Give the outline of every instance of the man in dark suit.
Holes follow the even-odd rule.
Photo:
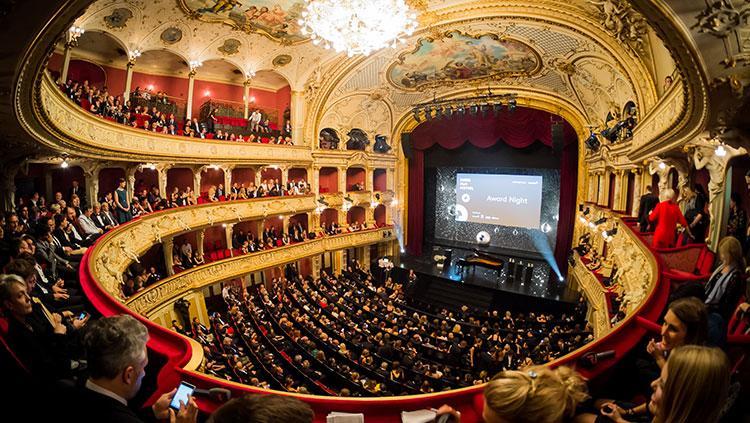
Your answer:
[[[148,359],[146,345],[149,336],[146,327],[132,316],[120,315],[101,319],[90,324],[82,342],[87,350],[89,376],[84,388],[79,390],[69,408],[70,416],[62,421],[125,423],[137,423],[167,419],[176,413],[168,407],[175,390],[161,396],[150,409],[134,410],[128,407],[128,401],[135,397],[140,389]],[[177,422],[197,422],[197,406],[191,397],[177,415]]]
[[[653,194],[653,188],[649,184],[646,188],[646,192],[640,199],[640,203],[638,215],[639,228],[641,232],[646,232],[649,228],[649,220],[648,218],[650,213],[656,206],[659,202],[659,199],[657,195]]]
[[[68,198],[72,200],[73,194],[79,197],[81,206],[86,204],[86,197],[85,190],[82,188],[77,180],[73,180],[71,188],[69,190],[69,194]]]

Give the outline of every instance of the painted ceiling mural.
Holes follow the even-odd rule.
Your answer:
[[[391,83],[399,88],[407,90],[418,90],[439,85],[451,85],[457,83],[481,79],[533,75],[541,69],[541,60],[539,54],[528,45],[510,38],[501,38],[493,34],[482,34],[474,36],[458,31],[449,31],[440,39],[425,38],[418,41],[416,49],[400,55],[398,61],[388,70],[388,77]]]
[[[191,16],[203,21],[223,23],[250,34],[255,33],[266,35],[273,39],[289,44],[305,40],[309,38],[303,35],[297,22],[300,18],[305,6],[304,1],[286,0],[255,0],[249,1],[227,0],[179,0],[181,7]]]

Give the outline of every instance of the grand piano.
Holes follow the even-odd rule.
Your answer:
[[[457,260],[456,264],[464,273],[470,266],[473,271],[477,265],[497,272],[499,278],[505,262],[499,257],[473,249],[473,254],[470,255]]]

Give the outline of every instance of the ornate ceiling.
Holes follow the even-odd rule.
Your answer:
[[[272,1],[230,2],[211,0],[101,0],[93,3],[75,23],[90,33],[106,33],[121,50],[107,61],[123,67],[129,51],[147,52],[135,64],[155,72],[161,62],[164,72],[187,73],[186,64],[195,60],[213,65],[198,69],[197,77],[220,78],[237,83],[247,74],[255,73],[258,85],[274,85],[257,77],[259,71],[272,70],[288,81],[294,91],[307,91],[308,130],[312,133],[328,125],[345,130],[352,127],[394,135],[394,125],[416,103],[432,97],[449,96],[477,89],[511,90],[523,97],[541,98],[576,117],[578,129],[587,124],[602,125],[608,114],[620,112],[626,103],[633,100],[644,114],[654,106],[661,91],[661,79],[675,70],[668,53],[640,15],[626,4],[588,0],[556,1],[446,1],[410,2],[420,15],[420,29],[404,45],[379,52],[368,58],[345,58],[313,45],[301,35],[296,21],[304,2],[298,1]],[[91,42],[81,44],[81,54],[103,55]],[[163,61],[159,55],[148,61],[148,52],[172,52],[176,57]],[[220,61],[230,64],[231,68],[216,64]]]

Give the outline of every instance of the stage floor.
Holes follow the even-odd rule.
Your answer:
[[[422,256],[402,255],[400,267],[404,269],[411,269],[416,272],[434,277],[459,283],[556,301],[570,302],[577,301],[578,293],[570,288],[567,282],[559,282],[548,264],[543,259],[533,259],[529,253],[523,254],[523,258],[516,254],[511,254],[508,250],[504,254],[492,253],[504,259],[505,264],[499,276],[497,271],[477,266],[468,268],[463,271],[455,264],[459,259],[472,254],[472,250],[453,247],[453,256],[450,265],[446,264],[443,269],[439,269],[433,258],[436,255],[442,255],[445,247],[427,245]],[[525,266],[529,263],[533,264],[533,271],[530,282],[525,282],[525,278],[515,279],[508,279],[508,261],[511,257]]]

